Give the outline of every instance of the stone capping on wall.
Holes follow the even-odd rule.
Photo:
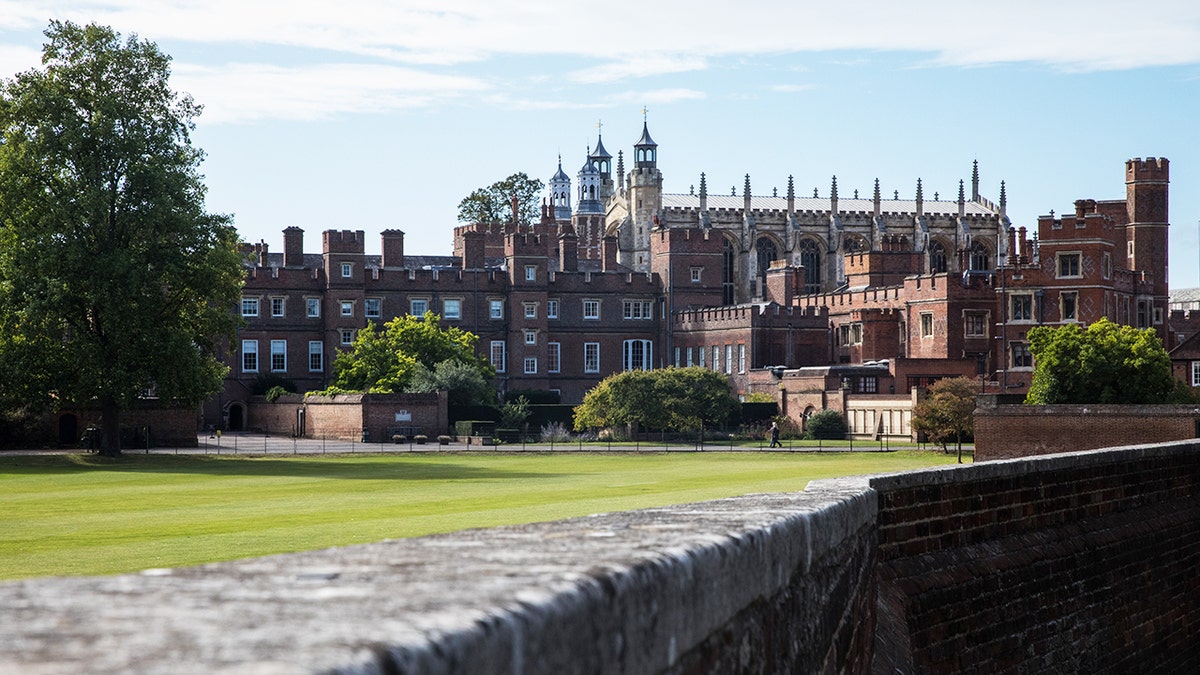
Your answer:
[[[765,642],[781,652],[780,663],[807,664],[805,670],[866,670],[873,624],[860,618],[873,605],[871,576],[876,498],[863,479],[815,481],[802,493],[757,495],[519,526],[504,527],[112,577],[37,579],[0,584],[0,672],[186,672],[525,673],[669,672],[709,662],[708,672],[728,672]],[[782,615],[810,624],[787,625]],[[842,599],[844,607],[833,608],[829,597]],[[736,640],[741,649],[728,649],[726,638]],[[755,620],[762,611],[781,614]]]

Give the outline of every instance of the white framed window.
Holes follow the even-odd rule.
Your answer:
[[[682,362],[681,360],[682,356],[682,352],[681,347],[676,346],[674,349],[674,367],[681,367]]]
[[[624,370],[652,370],[652,341],[641,339],[633,339],[623,341],[623,364]]]
[[[623,315],[625,320],[645,320],[653,318],[653,310],[651,301],[635,300],[624,300],[622,304],[623,306]]]
[[[746,364],[745,343],[738,343],[738,373],[745,373]]]
[[[701,283],[702,277],[703,267],[690,267],[690,279],[692,283]]]
[[[339,331],[340,337],[340,344],[344,346],[349,346],[353,344],[354,338],[354,329],[342,329]]]
[[[583,368],[585,373],[596,373],[600,372],[600,342],[586,342],[584,345],[584,359]]]
[[[549,342],[547,345],[547,373],[558,373],[561,369],[561,344],[558,342]]]
[[[706,359],[706,348],[702,346],[697,348],[697,356],[698,358],[697,363],[698,367],[704,368]]]
[[[596,299],[584,299],[582,303],[583,313],[583,319],[588,320],[598,320],[600,317],[600,300]]]
[[[526,265],[524,268],[525,281],[536,281],[536,273],[537,269],[536,266],[530,265]]]
[[[524,317],[527,319],[537,319],[537,302],[523,302]]]
[[[694,359],[694,352],[693,347],[686,347],[686,366],[690,367],[694,365],[693,357]]]
[[[309,341],[308,346],[308,367],[310,372],[322,372],[324,360],[323,357],[323,343],[320,341]]]
[[[342,262],[341,265],[341,276],[344,278],[349,278],[353,276],[353,263]]]
[[[1078,278],[1082,276],[1081,265],[1081,254],[1078,251],[1069,253],[1057,253],[1057,278]]]
[[[1076,321],[1078,318],[1078,292],[1072,291],[1064,291],[1060,293],[1060,307],[1061,317],[1063,321]]]
[[[271,315],[274,317],[285,317],[285,297],[270,297]]]
[[[506,343],[503,341],[490,341],[489,361],[498,374],[506,372]]]
[[[354,312],[354,301],[344,300],[340,302],[340,312],[341,316],[346,317],[353,316]]]
[[[932,313],[920,313],[921,337],[924,338],[932,338],[934,335],[934,318]]]
[[[258,344],[257,340],[242,340],[242,372],[258,372]]]
[[[377,319],[382,317],[382,300],[379,298],[366,298],[364,301],[364,311],[366,318],[372,318]]]
[[[1032,294],[1023,294],[1013,294],[1010,298],[1010,314],[1009,319],[1012,321],[1031,321],[1033,314],[1032,310],[1033,304],[1033,298]]]
[[[537,331],[528,329],[524,331],[524,343],[527,345],[537,345]]]
[[[720,347],[717,345],[713,345],[711,349],[712,359],[712,370],[718,372],[721,370],[720,363]]]
[[[321,315],[321,303],[319,298],[311,297],[305,299],[306,307],[306,316],[309,318],[319,318]]]
[[[537,374],[538,370],[537,357],[524,357],[524,366],[523,370],[524,374]]]
[[[494,320],[503,319],[503,299],[489,299],[489,318]]]
[[[429,310],[429,300],[426,298],[414,298],[410,300],[410,315],[414,316],[421,317]]]
[[[1200,387],[1200,361],[1191,361],[1191,387]]]
[[[725,374],[732,374],[733,362],[733,352],[731,344],[725,344]]]
[[[559,299],[547,299],[547,319],[559,319]]]
[[[445,299],[443,302],[443,309],[442,318],[450,320],[457,320],[461,319],[461,299]]]
[[[270,344],[271,353],[270,356],[270,368],[272,372],[286,372],[287,368],[287,345],[286,340],[272,340]]]
[[[259,314],[259,299],[255,298],[243,297],[241,300],[241,315],[244,317],[257,317]]]

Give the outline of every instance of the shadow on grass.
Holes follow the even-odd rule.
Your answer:
[[[220,476],[281,476],[311,478],[418,481],[423,480],[464,480],[550,478],[569,474],[546,472],[512,471],[493,466],[484,467],[431,460],[425,457],[380,455],[311,457],[175,455],[146,455],[126,454],[114,459],[92,454],[47,455],[0,455],[0,475],[63,475],[97,471],[135,472],[173,474],[186,473]]]

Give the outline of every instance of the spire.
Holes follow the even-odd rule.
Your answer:
[[[958,199],[957,203],[958,205],[958,217],[961,218],[965,216],[965,193],[964,182],[960,179]]]
[[[643,108],[643,115],[644,119],[643,130],[641,137],[635,144],[635,164],[636,168],[656,168],[656,161],[657,145],[651,137],[648,131],[648,124],[646,120],[647,109]]]
[[[873,207],[873,214],[877,219],[881,214],[881,196],[879,179],[876,177],[874,184]]]
[[[832,183],[830,196],[831,206],[831,213],[837,213],[838,209],[838,195],[836,174],[832,178]]]
[[[619,186],[622,191],[625,187],[625,178],[623,160],[623,151],[618,151],[617,162],[617,171],[619,179]]]
[[[795,196],[793,175],[789,175],[787,185],[787,207],[789,215],[794,213],[795,209]]]
[[[608,178],[611,171],[611,161],[612,157],[605,149],[602,142],[602,133],[598,132],[598,138],[595,150],[589,153],[589,160],[602,176],[602,178]],[[602,128],[602,122],[597,121],[597,126],[598,130]]]
[[[1001,218],[1007,217],[1006,210],[1007,202],[1005,181],[1001,182],[1000,196],[999,200],[1000,214]]]
[[[978,161],[974,159],[973,163],[972,180],[972,195],[971,199],[976,202],[980,199],[979,188],[979,184]]]
[[[711,222],[708,213],[708,206],[707,201],[708,193],[705,173],[703,171],[700,176],[699,211],[699,219],[701,227],[711,227]]]
[[[744,210],[748,213],[751,208],[751,192],[750,177],[748,173],[745,176],[743,196],[744,204]]]
[[[923,193],[922,182],[920,178],[918,178],[916,192],[916,213],[917,217],[923,216]]]

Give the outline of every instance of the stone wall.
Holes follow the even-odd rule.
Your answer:
[[[980,396],[974,420],[975,462],[1076,451],[1145,443],[1167,442],[1200,438],[1200,407],[1193,405],[1032,405],[996,403],[997,396]]]
[[[1200,464],[1200,443],[1189,442],[1010,460],[876,477],[815,481],[800,493],[763,495],[517,526],[110,577],[30,580],[0,584],[0,672],[548,673],[1075,672],[1200,672]]]

